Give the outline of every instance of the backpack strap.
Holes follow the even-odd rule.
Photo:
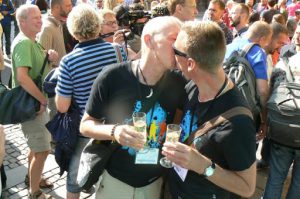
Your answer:
[[[242,50],[240,55],[243,57],[245,57],[247,54],[251,49],[254,45],[257,45],[254,43],[250,43],[246,45]]]
[[[221,114],[206,122],[198,128],[196,132],[190,135],[186,142],[185,143],[189,145],[192,145],[194,140],[199,137],[207,133],[212,129],[229,120],[229,118],[231,118],[237,115],[246,115],[250,117],[253,121],[253,117],[251,111],[247,108],[240,106],[236,107],[235,107]]]
[[[287,81],[290,82],[294,82],[295,80],[295,78],[291,70],[289,62],[289,58],[287,57],[283,57],[282,59],[284,64],[286,75]]]

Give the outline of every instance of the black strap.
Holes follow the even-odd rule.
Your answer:
[[[49,55],[47,52],[43,62],[42,69],[41,69],[38,77],[37,78],[37,79],[41,79],[43,75],[46,65],[48,61]]]
[[[198,128],[195,132],[191,134],[187,140],[184,142],[189,145],[193,145],[193,141],[197,138],[209,132],[210,130],[224,122],[227,121],[234,116],[239,115],[246,115],[253,119],[253,117],[251,111],[247,108],[239,106],[240,107],[236,107],[232,108],[225,112],[221,114],[206,122]]]
[[[49,55],[50,54],[46,53],[46,56],[43,63],[42,67],[38,76],[35,80],[35,82],[40,89],[42,85],[41,86],[42,80],[41,82],[43,74],[47,63],[48,61]]]

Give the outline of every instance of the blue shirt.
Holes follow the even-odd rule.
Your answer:
[[[8,14],[6,15],[2,14],[3,16],[4,17],[1,21],[1,25],[4,26],[10,25],[12,19],[11,14],[13,14],[15,11],[14,7],[11,1],[12,0],[3,0],[2,3],[1,5],[0,3],[0,12],[2,13],[2,11],[8,11]]]
[[[254,72],[257,79],[262,79],[266,80],[268,79],[267,72],[267,57],[265,51],[258,45],[254,45],[249,51],[246,56],[246,58],[251,66]],[[243,49],[245,46],[251,42],[247,39],[240,39],[236,40],[232,43],[228,45],[227,44],[227,48],[225,56],[225,60],[229,58],[229,57],[234,51],[238,51]]]

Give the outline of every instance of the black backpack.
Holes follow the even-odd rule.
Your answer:
[[[256,77],[254,72],[251,66],[246,58],[246,56],[250,49],[256,44],[250,43],[245,46],[242,50],[238,51],[234,51],[226,61],[223,66],[224,70],[228,76],[235,84],[246,100],[253,115],[253,119],[257,129],[260,124],[260,118],[261,106],[256,84]]]
[[[273,74],[274,78],[274,84],[272,88],[272,93],[267,103],[268,117],[267,121],[268,127],[268,131],[267,136],[275,142],[289,147],[300,148],[300,79],[296,80],[291,70],[289,63],[289,59],[287,57],[282,59],[283,63],[284,63],[283,68],[275,68]]]

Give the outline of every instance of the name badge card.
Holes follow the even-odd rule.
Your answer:
[[[135,164],[157,164],[158,160],[159,153],[159,149],[157,148],[146,148],[141,150],[136,153]]]
[[[184,182],[187,175],[188,169],[183,168],[173,163],[174,165],[174,169],[179,176],[183,182]]]

